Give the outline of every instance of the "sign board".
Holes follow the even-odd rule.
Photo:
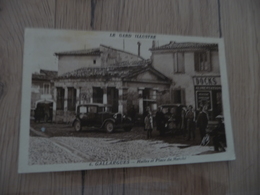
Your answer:
[[[212,109],[212,95],[211,91],[196,91],[196,101],[197,99],[196,104],[197,102],[196,108],[201,108],[199,107],[207,106],[207,108],[210,112]]]
[[[193,81],[195,86],[214,86],[221,85],[221,81],[219,76],[195,76],[194,78],[193,76]]]

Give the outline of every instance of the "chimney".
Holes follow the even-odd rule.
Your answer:
[[[137,42],[138,46],[138,55],[140,58],[140,49],[141,43],[139,42]]]

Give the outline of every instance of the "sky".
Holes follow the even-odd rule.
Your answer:
[[[101,44],[136,54],[138,53],[138,48],[137,41],[141,42],[141,56],[145,59],[149,59],[151,55],[149,48],[151,48],[153,39],[124,38],[119,37],[119,33],[116,37],[110,37],[110,33],[108,32],[101,35],[92,31],[71,31],[53,30],[39,29],[35,30],[31,29],[25,32],[25,53],[24,64],[30,64],[31,73],[37,72],[41,69],[52,70],[58,70],[58,63],[57,57],[53,54],[57,52],[68,51],[96,48]],[[165,41],[159,41],[157,39],[156,44],[163,45],[169,43],[169,40]]]
[[[137,42],[141,42],[141,56],[145,59],[149,59],[152,53],[148,50],[152,47],[153,40],[155,40],[156,46],[161,46],[167,44],[171,41],[180,42],[190,42],[217,43],[221,40],[217,38],[193,37],[184,36],[166,35],[151,34],[131,33],[127,32],[123,33],[121,32],[117,32],[87,31],[65,30],[43,29],[36,29],[30,28],[25,30],[24,59],[24,65],[26,71],[31,71],[27,73],[33,73],[38,72],[42,69],[51,70],[58,70],[58,60],[54,53],[59,52],[86,49],[98,48],[101,44],[129,52],[134,54],[138,54],[138,47]],[[153,36],[157,35],[155,39],[149,38],[139,37],[144,35]],[[111,36],[111,34],[115,34],[115,36]],[[121,35],[126,35],[124,37]]]

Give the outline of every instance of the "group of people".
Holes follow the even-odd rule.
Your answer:
[[[187,133],[188,135],[187,140],[190,140],[190,138],[195,139],[195,129],[198,128],[200,133],[201,143],[202,145],[206,143],[203,143],[204,139],[209,139],[209,134],[212,138],[214,149],[216,151],[225,151],[226,139],[225,130],[225,126],[223,122],[223,115],[219,115],[215,118],[219,121],[216,127],[212,129],[212,131],[207,134],[206,129],[208,125],[209,118],[206,110],[205,107],[201,107],[196,121],[195,120],[195,114],[193,110],[192,111],[192,106],[189,106],[189,108],[185,115],[185,117],[187,120]]]
[[[183,107],[179,115],[177,111],[177,113],[175,117],[175,121],[176,127],[182,129],[184,136],[187,132],[187,140],[194,139],[195,139],[195,131],[196,127],[195,118],[195,113],[192,106],[189,106],[187,110],[186,107]],[[197,125],[200,130],[201,138],[203,138],[206,134],[206,129],[208,122],[208,117],[205,111],[203,110],[202,109],[198,116],[197,123]],[[149,107],[147,107],[146,112],[146,114],[144,120],[144,128],[147,132],[147,138],[149,139],[151,136],[152,131],[153,127],[153,117]],[[167,119],[162,111],[162,107],[159,107],[155,117],[157,129],[158,130],[163,133],[165,129],[165,124]]]
[[[187,140],[194,139],[195,139],[195,132],[196,128],[198,128],[200,133],[201,140],[202,142],[202,140],[206,134],[206,130],[208,123],[209,120],[207,112],[205,108],[206,107],[201,107],[198,115],[196,120],[195,115],[195,113],[192,106],[189,106],[189,107],[186,113],[185,118],[187,121],[187,127],[186,125],[187,133]]]
[[[187,107],[183,106],[179,112],[176,108],[175,119],[175,128],[179,129],[186,138],[187,141],[195,139],[196,131],[197,127],[199,129],[200,137],[200,141],[201,143],[206,136],[206,127],[207,129],[209,119],[206,107],[201,107],[196,117],[195,111],[191,105]],[[225,129],[223,121],[223,118],[220,118],[217,127],[213,129],[210,135],[213,137],[213,144],[216,151],[220,148],[225,149],[221,145],[222,142],[225,142]],[[155,119],[157,130],[164,133],[166,121],[168,118],[166,117],[167,113],[163,114],[162,107],[158,107],[158,111],[156,113]],[[151,138],[154,123],[152,114],[148,106],[144,120],[144,128],[147,132],[147,139]]]

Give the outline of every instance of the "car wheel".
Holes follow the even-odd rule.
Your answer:
[[[81,131],[82,128],[81,123],[80,121],[75,121],[74,124],[75,131]]]
[[[112,133],[114,129],[114,124],[110,121],[108,121],[107,123],[106,121],[105,128],[108,133]]]

